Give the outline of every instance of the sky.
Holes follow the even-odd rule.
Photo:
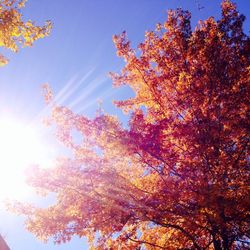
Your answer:
[[[47,113],[42,94],[41,86],[45,83],[49,83],[59,103],[68,107],[79,113],[90,116],[94,116],[99,100],[102,100],[102,107],[109,113],[117,115],[125,122],[127,118],[112,104],[112,100],[124,99],[133,94],[128,88],[113,89],[111,80],[108,76],[108,72],[119,72],[124,64],[121,58],[117,58],[115,48],[112,41],[112,36],[126,30],[133,47],[143,40],[145,31],[154,29],[156,23],[163,23],[168,9],[175,9],[179,6],[192,12],[192,22],[193,28],[198,20],[203,20],[210,16],[219,17],[220,13],[220,0],[206,0],[71,0],[29,0],[22,12],[25,18],[33,20],[42,25],[45,20],[52,20],[53,28],[49,37],[35,42],[32,48],[23,48],[17,54],[1,49],[0,53],[4,53],[10,60],[7,66],[0,68],[0,120],[7,115],[29,123],[35,123],[43,129],[43,136],[50,140],[52,145],[57,145],[51,131],[43,126],[41,120]],[[29,250],[61,250],[72,249],[77,250],[88,249],[86,240],[75,237],[68,243],[61,245],[54,245],[52,239],[46,244],[39,241],[30,233],[26,231],[23,224],[24,218],[8,213],[0,204],[0,232],[5,238],[12,250],[24,249]],[[250,1],[246,0],[236,0],[239,11],[247,17],[244,28],[249,36],[250,24],[249,16],[250,6]],[[43,205],[47,205],[33,196],[28,200],[39,202]]]

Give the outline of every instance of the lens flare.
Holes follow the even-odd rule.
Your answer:
[[[1,170],[0,179],[0,200],[7,198],[20,198],[20,196],[26,195],[28,191],[28,187],[25,183],[25,169],[33,164],[37,164],[41,165],[46,164],[49,159],[49,153],[50,147],[46,144],[41,135],[34,125],[27,125],[17,121],[9,119],[4,119],[0,118],[0,172]]]

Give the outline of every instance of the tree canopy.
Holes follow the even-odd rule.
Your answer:
[[[44,26],[36,26],[32,20],[24,21],[22,15],[21,10],[25,5],[26,0],[1,0],[0,3],[0,46],[13,51],[16,52],[18,51],[20,46],[32,46],[33,42],[38,39],[42,38],[48,35],[50,31],[51,27],[51,22],[47,21]],[[8,59],[0,53],[0,67],[8,63]]]
[[[57,202],[46,208],[40,208],[29,204],[15,203],[12,209],[27,216],[26,227],[39,238],[46,240],[52,235],[57,243],[68,241],[74,235],[87,237],[92,249],[214,249],[219,250],[248,248],[249,240],[249,162],[249,109],[250,39],[243,31],[244,16],[239,14],[234,4],[227,0],[222,2],[222,12],[220,20],[216,20],[212,17],[199,23],[193,31],[190,24],[191,13],[180,9],[169,11],[165,24],[158,24],[155,31],[146,32],[145,39],[136,49],[131,48],[125,32],[113,37],[118,56],[124,59],[125,65],[120,74],[111,73],[115,87],[126,84],[134,90],[135,97],[114,103],[130,115],[129,127],[124,127],[117,117],[101,112],[93,119],[74,113],[66,107],[58,106],[47,87],[46,98],[52,107],[51,121],[57,125],[59,139],[72,150],[73,158],[65,157],[57,160],[57,165],[51,169],[33,168],[30,172],[29,183],[41,194],[55,193]],[[82,135],[82,143],[75,143],[72,133],[75,129]]]

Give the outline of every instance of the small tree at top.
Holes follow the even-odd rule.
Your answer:
[[[135,97],[123,101],[119,101],[115,104],[126,112],[131,112],[129,128],[124,128],[116,117],[103,113],[92,119],[74,113],[65,107],[56,106],[48,90],[47,98],[53,105],[52,120],[58,125],[58,136],[72,152],[75,157],[59,159],[55,168],[46,170],[34,168],[29,177],[30,184],[40,191],[56,193],[56,203],[46,208],[39,208],[29,205],[16,203],[14,208],[17,212],[28,215],[26,227],[38,237],[45,240],[52,235],[58,243],[70,240],[71,235],[86,236],[92,248],[99,249],[230,249],[245,249],[249,243],[249,223],[247,219],[249,204],[249,117],[249,64],[250,40],[243,32],[242,24],[245,18],[237,12],[235,5],[225,0],[222,4],[222,17],[217,22],[212,17],[201,23],[192,32],[190,24],[190,13],[180,9],[168,12],[168,20],[162,25],[157,25],[155,32],[146,32],[145,41],[138,45],[139,51],[132,49],[125,33],[114,37],[118,56],[124,58],[126,64],[120,74],[112,74],[115,87],[125,84],[134,89]],[[81,144],[75,144],[71,134],[71,130],[77,130],[83,137]]]
[[[1,0],[0,3],[0,46],[11,50],[17,52],[20,46],[32,46],[33,42],[38,39],[47,36],[49,33],[51,28],[51,24],[48,20],[44,26],[36,26],[31,20],[23,21],[21,10],[24,6],[27,0]],[[5,65],[9,61],[0,53],[0,66]]]

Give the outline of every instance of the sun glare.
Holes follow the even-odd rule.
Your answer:
[[[0,177],[0,199],[9,198],[19,198],[26,195],[28,191],[28,187],[25,183],[25,175],[24,173],[26,168],[33,164],[40,164],[38,165],[46,164],[46,161],[48,161],[48,151],[49,147],[42,139],[38,130],[33,126],[26,125],[14,120],[0,118],[0,168],[1,172]]]

